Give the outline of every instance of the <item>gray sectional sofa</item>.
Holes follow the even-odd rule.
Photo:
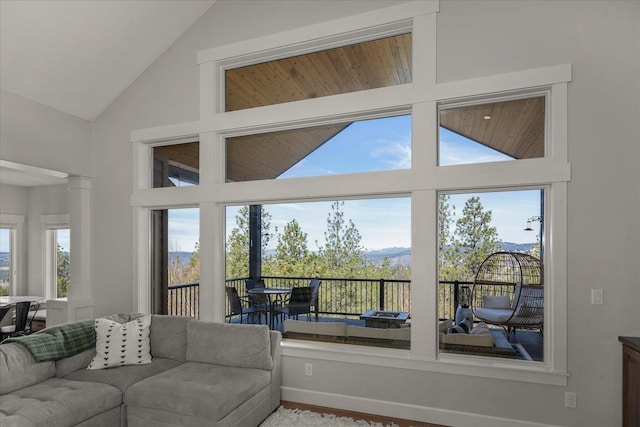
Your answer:
[[[96,370],[86,369],[96,353],[95,346],[63,359],[38,362],[23,344],[14,342],[0,344],[0,426],[131,426],[256,426],[279,406],[281,380],[280,333],[261,325],[235,325],[201,321],[186,317],[153,315],[150,328],[151,364],[132,365]],[[121,324],[135,319],[137,315],[119,314],[110,317]],[[61,325],[56,332],[64,331],[65,325]]]

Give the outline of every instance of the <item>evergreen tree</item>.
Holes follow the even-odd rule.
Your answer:
[[[249,206],[243,206],[238,212],[235,218],[237,227],[233,229],[227,241],[226,250],[226,278],[234,278],[247,277],[249,272]],[[261,209],[262,233],[262,242],[261,247],[263,255],[265,253],[270,239],[271,215],[265,210]]]
[[[322,275],[330,274],[334,277],[355,278],[362,278],[367,269],[368,264],[364,256],[365,248],[361,246],[361,236],[352,220],[345,221],[343,209],[344,201],[336,201],[331,206],[332,212],[330,212],[327,218],[327,230],[324,234],[325,238],[325,246],[319,248],[319,257],[322,263]]]
[[[440,195],[438,201],[438,258],[439,280],[444,281],[458,279],[458,272],[456,267],[459,261],[456,256],[453,243],[453,238],[450,227],[452,222],[452,211],[456,207],[449,204],[450,195]]]
[[[68,252],[63,251],[62,247],[57,243],[57,253],[56,258],[57,270],[57,297],[62,298],[67,296],[68,287],[70,279],[70,257]]]
[[[473,280],[478,269],[483,260],[490,254],[499,250],[500,246],[497,229],[491,226],[492,214],[491,210],[485,212],[479,197],[472,197],[466,201],[462,212],[463,216],[456,221],[455,244],[456,255],[464,261],[460,264],[462,268],[459,272],[463,274],[458,280]]]
[[[312,266],[307,261],[310,255],[307,242],[307,233],[303,232],[297,220],[295,219],[286,224],[282,234],[278,236],[278,243],[275,255],[271,259],[269,264],[273,266],[273,275],[288,276],[306,276],[315,275]]]

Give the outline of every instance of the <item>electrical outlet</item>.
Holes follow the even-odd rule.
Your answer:
[[[310,363],[306,363],[305,366],[305,375],[308,376],[312,376],[313,374],[313,365]]]
[[[570,408],[576,408],[577,404],[577,396],[575,392],[565,392],[565,407]]]

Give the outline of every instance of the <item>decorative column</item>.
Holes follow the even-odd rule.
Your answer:
[[[91,219],[91,182],[89,178],[73,176],[67,179],[68,197],[70,220],[70,281],[67,292],[67,298],[61,298],[47,301],[47,326],[78,320],[90,319],[94,318],[94,300],[92,296],[90,267],[91,263],[91,243],[90,239]]]

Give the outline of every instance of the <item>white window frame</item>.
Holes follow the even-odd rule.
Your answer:
[[[57,242],[56,231],[62,229],[70,229],[70,214],[56,214],[54,215],[41,215],[41,224],[43,239],[43,275],[45,286],[45,296],[47,300],[52,299],[58,299],[57,292]]]
[[[9,241],[11,257],[10,262],[10,295],[17,295],[23,292],[22,290],[24,261],[23,241],[24,237],[24,227],[25,217],[22,215],[4,214],[0,214],[0,227],[5,228],[10,230],[9,235]]]
[[[143,312],[149,308],[148,282],[149,210],[164,206],[200,205],[201,257],[214,261],[201,266],[200,297],[216,304],[200,306],[200,319],[224,322],[225,206],[229,204],[274,203],[295,200],[305,201],[407,194],[411,195],[412,217],[412,257],[418,261],[412,264],[412,283],[422,284],[412,288],[412,346],[410,351],[310,342],[287,341],[283,346],[283,355],[409,369],[566,386],[566,335],[567,183],[570,179],[570,166],[567,161],[567,85],[571,78],[571,64],[566,64],[443,83],[436,82],[436,23],[437,1],[415,1],[371,12],[199,52],[201,105],[199,121],[132,131],[134,179],[131,201],[137,219],[133,242],[136,255],[138,309]],[[502,360],[504,359],[438,355],[437,308],[434,300],[437,294],[437,204],[437,191],[471,188],[506,188],[547,185],[547,212],[545,273],[550,289],[547,295],[546,329],[555,331],[545,342],[545,363]],[[412,169],[406,170],[236,183],[225,183],[225,137],[320,124],[340,120],[388,114],[409,108],[412,114]],[[412,31],[413,61],[412,83],[224,113],[220,94],[224,94],[222,77],[225,69],[376,38]],[[467,165],[437,166],[438,104],[540,90],[547,91],[547,144],[544,158]],[[200,186],[149,189],[150,146],[164,141],[189,139],[199,134],[201,167]]]

